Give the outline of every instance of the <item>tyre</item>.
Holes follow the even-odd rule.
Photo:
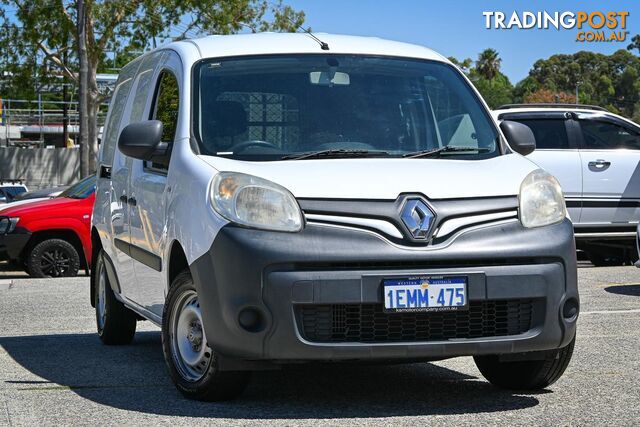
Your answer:
[[[95,293],[94,291],[96,319],[98,335],[103,343],[109,345],[122,345],[131,343],[135,334],[137,319],[136,315],[132,311],[125,307],[123,303],[116,299],[115,295],[111,287],[105,267],[104,255],[101,251],[96,258],[96,262],[93,270],[95,287]]]
[[[78,253],[74,246],[65,240],[59,239],[49,239],[41,242],[33,247],[27,257],[27,272],[33,277],[39,278],[56,277],[68,277],[77,276],[80,265],[80,258]]]
[[[180,392],[189,399],[205,401],[223,401],[235,398],[243,392],[249,380],[250,373],[243,371],[234,372],[230,371],[219,371],[217,367],[217,356],[214,350],[209,346],[204,329],[198,295],[189,271],[185,270],[177,276],[171,285],[164,308],[162,330],[162,343],[164,356],[171,378]]]
[[[561,377],[568,365],[571,359],[575,343],[575,336],[570,344],[563,348],[550,352],[544,360],[519,361],[511,362],[501,362],[498,356],[479,356],[473,357],[476,365],[482,374],[489,382],[498,387],[511,390],[539,390],[548,387]]]

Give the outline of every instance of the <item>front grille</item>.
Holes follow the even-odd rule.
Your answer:
[[[322,305],[301,305],[297,307],[298,325],[304,338],[312,342],[328,342],[332,343],[349,342],[374,343],[397,342],[417,342],[504,336],[521,334],[531,330],[533,306],[533,301],[529,299],[482,301],[471,301],[468,311],[385,313],[382,304],[344,304]]]

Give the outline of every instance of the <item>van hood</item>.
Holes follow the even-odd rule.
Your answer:
[[[520,155],[514,153],[483,160],[421,159],[379,159],[317,159],[264,162],[248,162],[210,156],[200,156],[203,160],[219,171],[229,171],[245,173],[263,178],[284,186],[297,198],[379,199],[394,200],[402,193],[420,193],[431,199],[446,199],[503,196],[513,196],[518,194],[521,182],[532,171],[539,168],[534,163]]]

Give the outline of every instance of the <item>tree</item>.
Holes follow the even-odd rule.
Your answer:
[[[455,65],[462,70],[465,74],[469,74],[473,64],[473,60],[471,58],[467,58],[461,61],[458,60],[454,57],[449,57],[448,59]]]
[[[527,94],[524,99],[524,103],[575,103],[575,97],[573,94],[565,92],[557,92],[544,88],[540,88],[534,92]]]
[[[627,46],[627,50],[629,50],[631,51],[635,49],[638,50],[639,55],[640,53],[640,34],[636,34],[632,39],[632,43],[631,43]]]
[[[479,91],[490,108],[494,109],[505,104],[509,104],[513,102],[513,87],[508,78],[503,74],[499,72],[493,79],[489,80],[484,77],[476,70],[471,70],[471,79],[474,85]]]
[[[478,90],[491,109],[501,105],[513,102],[513,86],[507,77],[499,71],[501,61],[498,57],[498,53],[492,49],[487,49],[480,53],[479,58],[474,67],[473,59],[467,58],[461,61],[454,57],[447,58],[468,76],[474,85]],[[491,72],[492,78],[486,78],[488,63],[492,63],[494,68]],[[479,70],[478,66],[484,66],[484,73]]]
[[[87,137],[88,162],[81,163],[82,176],[94,171],[97,148],[97,115],[100,104],[105,100],[105,95],[99,92],[96,77],[98,69],[105,64],[105,52],[123,53],[133,57],[132,52],[145,50],[159,42],[203,34],[228,34],[242,31],[295,31],[304,21],[304,13],[296,11],[280,2],[274,4],[267,0],[84,0],[83,4],[86,17],[83,31],[78,31],[77,0],[0,0],[2,7],[1,22],[11,35],[15,51],[12,55],[20,62],[35,56],[40,68],[49,72],[48,76],[62,76],[79,84],[79,54],[80,36],[86,45],[87,59],[87,84],[86,91],[87,129],[83,129]],[[44,73],[40,73],[36,79],[46,78]],[[69,61],[63,60],[66,51]]]
[[[499,73],[501,64],[501,60],[498,53],[495,49],[489,48],[480,53],[476,62],[476,69],[479,74],[487,80],[491,80]]]
[[[640,74],[640,58],[627,50],[621,49],[610,55],[584,51],[573,54],[560,54],[536,61],[525,80],[517,85],[514,93],[516,99],[555,99],[555,94],[560,94],[560,98],[566,93],[568,102],[574,103],[576,90],[579,95],[579,102],[602,106],[613,112],[617,112],[628,117],[637,117],[640,113],[637,109],[640,98],[640,84],[637,79]],[[541,89],[545,88],[546,92],[536,93]],[[529,95],[535,94],[533,98]]]

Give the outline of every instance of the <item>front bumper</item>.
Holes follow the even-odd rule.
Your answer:
[[[567,345],[575,335],[578,301],[576,256],[572,225],[568,220],[556,225],[534,229],[525,229],[516,220],[467,231],[442,247],[426,250],[395,245],[373,234],[353,229],[308,224],[301,233],[280,233],[253,230],[227,225],[218,233],[210,250],[191,265],[191,270],[200,298],[208,341],[222,355],[238,359],[286,362],[320,360],[426,360],[466,355],[497,354],[555,349]],[[382,304],[381,282],[383,278],[447,274],[468,276],[468,296],[471,304],[486,305],[525,301],[530,309],[530,324],[514,333],[512,329],[506,329],[498,336],[474,333],[460,339],[460,333],[442,333],[448,327],[443,325],[433,337],[418,334],[414,337],[368,334],[367,330],[383,327],[410,328],[404,324],[390,326],[388,315],[374,314],[370,325],[357,325],[361,334],[355,339],[336,340],[327,335],[322,339],[309,339],[309,328],[304,325],[302,312],[307,308],[317,307],[326,314],[315,322],[335,322],[325,332],[339,322],[331,308],[327,317],[325,307],[367,307],[376,311]],[[480,318],[442,319],[445,323],[453,320],[453,329],[461,327],[457,322],[485,322],[486,309],[482,307]],[[576,310],[572,316],[566,316],[565,301],[574,302]],[[428,316],[414,321],[413,325],[430,320]],[[361,314],[355,321],[366,320]]]
[[[18,227],[9,234],[0,235],[0,261],[14,261],[19,259],[25,246],[28,242],[32,234],[25,229]]]

